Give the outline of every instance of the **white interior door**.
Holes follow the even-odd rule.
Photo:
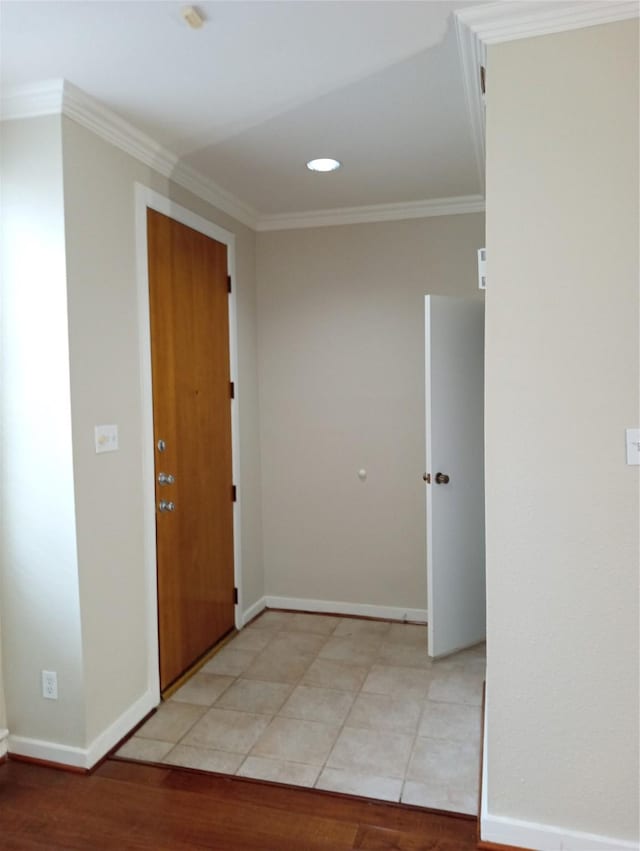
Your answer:
[[[428,650],[431,657],[443,656],[485,640],[486,628],[485,592],[484,440],[484,304],[482,300],[425,296],[426,365],[427,557],[428,592]]]

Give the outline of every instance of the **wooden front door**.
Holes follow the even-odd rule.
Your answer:
[[[233,506],[227,256],[226,245],[148,208],[147,223],[154,430],[160,684],[162,692],[234,627]]]

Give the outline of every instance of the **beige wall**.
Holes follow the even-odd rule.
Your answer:
[[[254,233],[70,120],[58,117],[3,123],[3,366],[2,581],[3,652],[9,726],[13,735],[76,748],[73,760],[148,691],[146,603],[143,555],[141,436],[141,395],[136,287],[134,184],[137,180],[235,234],[239,361],[240,477],[242,580],[246,607],[263,596],[257,379]],[[118,423],[121,449],[115,454],[95,455],[93,429],[98,423]],[[40,694],[40,669],[58,671],[59,701],[44,701]],[[64,750],[45,754],[48,758],[66,761]]]
[[[263,502],[265,585],[269,595],[426,609],[424,457],[424,294],[478,295],[476,250],[484,244],[484,216],[462,215],[439,218],[266,233],[258,234],[259,361]],[[369,473],[364,483],[356,475],[362,467]]]
[[[85,675],[87,687],[89,741],[140,696],[147,683],[146,662],[145,581],[143,559],[141,409],[135,263],[134,182],[140,182],[236,234],[239,366],[238,393],[240,424],[243,589],[247,606],[262,596],[261,532],[259,495],[258,428],[255,338],[255,233],[159,175],[74,122],[64,118],[63,134],[74,459]],[[93,443],[93,426],[102,422],[119,423],[120,451],[114,454],[96,455]]]
[[[624,430],[639,425],[638,319],[638,22],[625,22],[490,47],[488,60],[487,161],[487,240],[489,271],[486,310],[486,453],[488,641],[488,807],[491,814],[632,841],[638,837],[638,468],[625,465]]]
[[[15,737],[50,740],[66,746],[82,747],[85,737],[85,727],[74,503],[64,229],[62,147],[60,117],[2,123],[2,211],[1,220],[2,300],[1,356],[2,478],[0,486],[2,643],[8,726]],[[40,670],[57,671],[59,700],[42,699]]]

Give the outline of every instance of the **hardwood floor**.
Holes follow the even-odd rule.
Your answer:
[[[46,849],[119,849],[183,851],[190,849],[214,849],[218,851],[347,851],[355,848],[370,851],[466,851],[476,850],[476,818],[447,815],[320,792],[180,769],[107,760],[92,775],[82,776],[10,760],[0,767],[0,846],[6,851]]]

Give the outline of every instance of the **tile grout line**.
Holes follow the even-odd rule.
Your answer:
[[[422,700],[422,708],[420,712],[407,763],[402,782],[399,802],[403,802],[402,801],[406,787],[406,783],[408,779],[408,775],[415,752],[416,744],[419,737],[419,732],[426,708],[429,690],[431,683],[430,680],[425,694]]]
[[[435,700],[429,697],[429,691],[422,702],[424,703],[413,746],[411,755],[413,758],[418,739],[422,738],[434,741],[442,741],[457,745],[466,743],[456,739],[450,739],[446,737],[428,736],[420,736],[420,731],[423,718],[426,711],[428,702],[446,706],[463,706],[471,709],[475,708],[475,704],[467,703],[462,701],[446,700]],[[448,796],[452,788],[449,783],[444,784]],[[408,778],[406,776],[403,785],[403,795]],[[424,785],[425,781],[414,781]]]
[[[315,782],[313,788],[318,788],[317,784],[326,768],[329,760],[346,725],[346,721],[354,705],[371,670],[371,665],[369,665],[366,673],[358,690],[355,692],[348,711],[339,729],[336,737],[321,767]],[[331,636],[335,636],[335,631],[339,626],[343,619],[341,619],[339,623],[335,628]]]
[[[359,688],[355,693],[349,711],[345,716],[345,718],[340,727],[339,731],[326,759],[323,764],[313,788],[318,788],[317,784],[323,772],[327,768],[327,764],[344,729],[362,729],[369,730],[370,728],[347,727],[347,721],[355,703],[361,694],[376,694],[362,691],[374,666],[388,666],[388,663],[379,659],[379,651],[375,659],[367,665],[361,666],[366,668],[366,673]],[[401,789],[397,801],[399,803],[401,799],[402,790],[404,786],[404,778],[393,778],[389,775],[376,775],[382,777],[386,777],[392,780],[397,779],[401,779]],[[380,643],[380,648],[384,643],[384,637]],[[357,774],[363,772],[353,772]],[[397,800],[394,797],[393,802]],[[343,770],[341,769],[332,769],[335,770]],[[412,751],[409,756],[410,759]],[[406,775],[406,768],[404,773]]]
[[[165,756],[162,761],[163,762],[166,757],[179,745],[181,745],[185,737],[193,728],[204,716],[209,709],[205,707],[205,710],[188,728],[173,746]],[[176,703],[180,703],[177,700]],[[168,700],[167,703],[168,706]]]
[[[385,641],[384,637],[380,640],[380,645],[375,660],[361,666],[367,670],[359,687],[353,694],[351,705],[343,721],[339,726],[339,730],[326,758],[321,765],[315,782],[312,788],[318,788],[318,783],[323,772],[328,767],[328,763],[340,737],[345,728],[352,729],[362,729],[369,730],[370,728],[347,727],[347,721],[355,703],[361,694],[373,694],[375,693],[363,692],[363,688],[374,666],[393,667],[406,667],[413,670],[413,666],[391,665],[386,659],[380,659],[380,648],[384,645]],[[398,778],[391,777],[390,775],[378,775],[382,777],[386,777],[391,780],[400,780],[400,791],[396,800],[400,803],[409,764],[413,755],[413,751],[417,737],[417,732],[422,715],[422,710],[413,737],[413,742],[407,758],[407,764],[403,772],[403,776]],[[335,632],[339,627],[344,618],[341,618],[331,634],[328,635],[326,644],[330,637],[343,637],[347,639],[355,636],[335,636]],[[322,647],[317,651],[314,661],[318,660]],[[346,660],[328,660],[333,661],[343,662]],[[416,667],[415,670],[422,670],[422,668]],[[306,670],[314,663],[312,661]],[[304,672],[300,679],[304,679]],[[389,627],[393,626],[390,622]],[[426,694],[424,698],[426,701]]]
[[[321,646],[316,652],[313,659],[296,680],[292,683],[285,683],[292,686],[291,691],[280,707],[270,718],[269,723],[263,732],[265,732],[276,717],[287,717],[285,716],[279,716],[279,712],[297,688],[301,683],[306,673],[311,666],[318,658],[319,654],[333,632],[328,634],[299,630],[306,634],[318,635],[326,639]],[[255,755],[259,758],[270,760],[274,762],[286,763],[289,762],[299,765],[303,765],[307,767],[316,768],[308,763],[299,762],[294,760],[287,760],[261,755]],[[253,749],[263,734],[261,734],[251,747],[248,753],[244,755],[244,759],[234,774],[237,776],[241,768],[252,755]],[[272,631],[277,635],[288,632],[297,632],[298,630],[288,630],[283,626]],[[256,656],[265,651],[274,639],[270,639],[262,650],[257,653]],[[236,681],[242,677],[242,673],[236,677]],[[291,720],[303,720],[305,719],[293,719]],[[315,788],[315,782],[311,787]],[[296,786],[302,784],[292,784]],[[306,788],[302,785],[301,788]],[[337,624],[334,631],[338,626]]]
[[[339,618],[338,622],[331,633],[327,634],[326,638],[322,646],[316,653],[313,660],[307,667],[299,679],[296,684],[296,688],[301,684],[304,677],[313,664],[320,658],[319,654],[331,637],[336,637],[335,632],[339,627],[344,618]],[[326,766],[326,764],[332,752],[344,726],[344,721],[339,729],[335,739],[332,744],[326,757],[319,769],[316,778],[310,788],[318,788],[317,784]],[[317,766],[311,766],[314,768]]]
[[[270,716],[268,724],[250,748],[246,754],[244,754],[240,764],[234,773],[234,776],[246,776],[251,777],[251,775],[240,775],[239,773],[242,768],[251,755],[253,749],[263,734],[271,724],[276,716],[275,713]],[[274,635],[269,640],[266,644],[263,649],[257,652],[251,665],[259,655],[267,649],[277,635],[283,632],[284,628],[282,626],[273,630]],[[237,675],[235,682],[242,677],[242,673],[245,673],[247,669],[246,670]]]
[[[240,674],[232,675],[233,679],[221,693],[215,698],[213,703],[207,706],[203,715],[192,724],[169,752],[166,756],[169,756],[172,751],[179,745],[186,747],[183,743],[185,738],[197,723],[214,707],[217,700],[221,697],[233,687],[241,677],[243,672],[238,673]],[[243,756],[243,758],[237,770],[229,774],[229,776],[236,776],[239,770],[245,762],[248,755],[232,751],[225,751],[221,748],[215,748],[214,750],[235,755]],[[273,715],[267,713],[263,713],[269,716],[269,725],[273,719]],[[272,641],[271,637],[263,649],[265,649]],[[256,651],[254,658],[258,656],[261,651]],[[207,749],[200,746],[199,750]],[[273,630],[275,634],[279,630]],[[214,672],[203,672],[206,673],[216,673]],[[254,714],[263,714],[261,713],[251,713]],[[228,646],[233,642],[229,642]],[[163,760],[165,763],[166,757]],[[226,676],[222,674],[219,676]],[[174,702],[179,703],[179,701]]]
[[[343,721],[340,725],[335,738],[324,761],[320,765],[316,779],[310,788],[318,788],[317,784],[323,772],[326,768],[331,755],[344,728],[348,717],[359,694],[362,694],[362,689],[372,668],[377,663],[375,660],[367,665],[362,664],[362,668],[366,668],[366,673],[358,690],[354,693],[345,690],[347,694],[352,693],[353,697],[349,709]],[[340,617],[338,622],[331,633],[321,634],[326,636],[323,644],[316,652],[313,659],[295,682],[292,692],[300,685],[309,669],[320,657],[321,651],[328,642],[330,638],[335,637],[348,639],[353,636],[336,636],[335,633],[345,619],[344,617]],[[290,761],[302,765],[316,769],[317,766],[292,760]],[[280,633],[289,631],[285,627],[281,627],[279,631]],[[279,760],[273,756],[273,761],[287,762],[287,760]],[[279,715],[280,710],[278,710],[271,720]],[[336,691],[344,691],[339,689],[332,689]],[[340,660],[326,660],[329,661],[336,661],[340,662]],[[310,685],[311,688],[315,686]]]
[[[338,618],[337,623],[330,632],[319,632],[301,627],[292,627],[291,623],[285,621],[279,625],[275,624],[273,628],[269,627],[265,631],[269,633],[269,638],[262,648],[254,651],[250,648],[238,648],[238,650],[250,650],[252,659],[243,670],[236,674],[231,675],[231,681],[216,697],[213,703],[208,705],[200,704],[204,711],[202,715],[190,724],[178,741],[172,744],[167,757],[178,747],[182,745],[193,728],[219,700],[243,678],[245,673],[259,655],[267,650],[278,637],[299,633],[318,636],[323,641],[312,653],[300,652],[309,656],[309,662],[294,681],[286,681],[281,684],[289,687],[289,692],[277,709],[271,712],[249,713],[261,715],[267,719],[266,726],[246,753],[234,751],[225,751],[221,748],[210,748],[240,758],[240,764],[234,772],[224,772],[231,776],[237,775],[252,755],[266,760],[283,764],[290,763],[312,769],[316,774],[316,779],[310,786],[302,783],[292,783],[297,786],[318,789],[318,783],[324,771],[329,768],[329,762],[339,740],[345,729],[360,729],[375,733],[376,727],[348,727],[348,720],[358,699],[363,695],[373,695],[378,693],[362,691],[375,666],[421,671],[430,679],[433,672],[432,665],[425,666],[396,663],[391,659],[386,658],[383,649],[387,644],[396,644],[389,636],[389,629],[383,633],[377,633],[370,638],[379,637],[372,659],[363,665],[350,659],[326,659],[329,663],[343,664],[347,667],[358,666],[365,670],[360,684],[355,691],[334,688],[330,685],[321,686],[313,683],[304,683],[304,678],[311,667],[321,659],[320,655],[330,640],[334,638],[346,641],[369,637],[365,634],[349,633],[345,635],[336,635],[342,624],[351,620],[346,616]],[[294,715],[280,715],[281,711],[296,690],[303,685],[312,688],[323,688],[327,690],[347,694],[352,698],[342,721],[336,725],[337,731],[324,760],[318,765],[291,759],[285,759],[275,754],[269,755],[251,754],[257,743],[276,718],[304,721],[320,721],[320,719],[307,719],[303,717],[298,718]],[[412,739],[402,777],[393,778],[389,775],[381,775],[400,782],[400,791],[397,797],[383,799],[401,802],[405,791],[409,773],[429,699],[429,681],[420,701],[422,705],[412,734],[408,734]],[[469,706],[470,709],[474,704],[448,700],[434,701],[438,703]],[[379,695],[393,699],[394,695],[383,692]],[[277,681],[255,679],[255,683]],[[366,776],[367,772],[354,771]],[[405,731],[395,731],[389,728],[389,733]],[[404,642],[397,642],[399,646],[404,646]],[[351,794],[363,794],[354,790]],[[239,709],[238,712],[244,712],[249,710]],[[209,750],[205,745],[201,750]],[[322,722],[328,726],[331,722]],[[390,629],[394,624],[388,623]],[[166,757],[161,761],[166,762]],[[410,643],[406,646],[414,646]]]

